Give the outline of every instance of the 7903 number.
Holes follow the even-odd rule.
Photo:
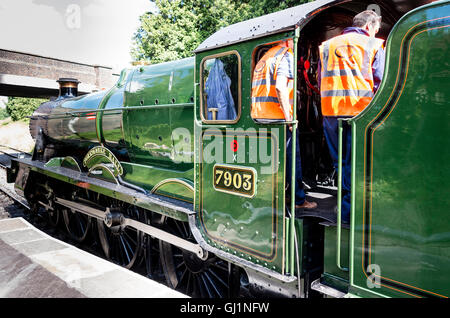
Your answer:
[[[256,181],[255,171],[252,169],[239,167],[225,166],[216,165],[214,168],[214,187],[216,190],[233,194],[246,196],[249,197],[253,197],[255,193],[255,179]]]

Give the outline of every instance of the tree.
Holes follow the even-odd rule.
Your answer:
[[[35,109],[39,108],[39,105],[48,100],[42,99],[31,98],[13,97],[9,97],[6,105],[6,109],[8,113],[13,121],[17,121],[26,118],[27,116],[31,116]]]
[[[132,55],[136,61],[147,60],[152,64],[193,56],[193,51],[199,44],[216,31],[225,26],[297,5],[309,1],[289,0],[284,1],[270,0],[246,0],[242,1],[234,0],[156,0],[155,2],[160,12],[155,13],[147,12],[140,17],[140,26],[134,36]]]

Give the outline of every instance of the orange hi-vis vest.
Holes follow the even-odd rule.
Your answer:
[[[383,40],[356,33],[347,33],[323,42],[319,48],[322,68],[321,69],[321,104],[323,116],[354,116],[360,113],[369,104],[373,97],[374,81],[373,76],[372,65],[376,54],[379,49],[383,47]]]
[[[277,95],[276,86],[277,71],[279,64],[286,53],[293,54],[292,50],[288,47],[276,46],[268,50],[256,65],[253,75],[251,96],[252,100],[251,107],[251,116],[255,119],[286,119]],[[293,79],[288,79],[288,86],[291,109],[290,110],[291,118],[293,114],[293,98],[294,94],[293,87]],[[273,65],[273,73],[271,76],[270,71],[271,65]]]

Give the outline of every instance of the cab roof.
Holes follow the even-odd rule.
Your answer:
[[[351,0],[319,0],[307,3],[266,15],[238,23],[223,28],[214,33],[198,46],[194,53],[196,53],[230,45],[236,43],[277,33],[294,30],[296,26],[301,25],[305,20],[326,9],[333,6],[355,2],[371,4],[372,3],[378,3],[385,11],[396,15],[397,19],[407,12],[419,6],[436,1],[437,0],[359,0],[355,1]]]
[[[330,4],[334,4],[349,1],[351,0],[318,0],[316,1],[307,3],[280,11],[238,23],[223,28],[218,31],[206,39],[194,52],[196,53],[224,46],[254,38],[265,36],[294,29],[296,25],[308,16],[314,14],[317,10]]]

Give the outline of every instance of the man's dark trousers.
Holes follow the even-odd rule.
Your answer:
[[[342,221],[349,224],[350,214],[351,184],[351,137],[352,139],[351,131],[351,127],[344,122],[343,124],[343,132],[342,139],[343,143],[342,148],[342,204],[341,209]],[[324,133],[333,162],[334,168],[338,171],[338,122],[338,118],[351,118],[349,117],[339,117],[323,116],[323,123]]]

